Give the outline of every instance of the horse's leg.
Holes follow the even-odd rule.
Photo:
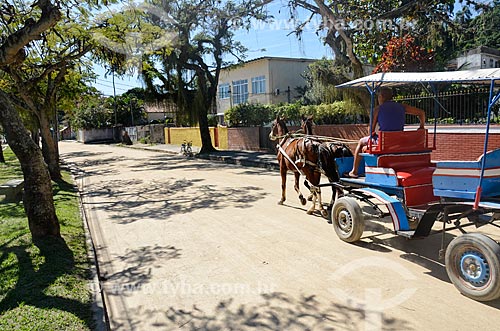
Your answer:
[[[295,183],[294,188],[298,195],[299,195],[299,199],[302,205],[304,205],[306,204],[306,200],[303,196],[300,190],[299,184],[300,177],[300,173],[296,172],[294,172],[295,179]]]
[[[315,187],[317,186],[313,186],[311,187],[312,197],[313,195],[312,203],[311,207],[307,210],[307,214],[309,214],[309,215],[314,213],[317,199],[317,195],[316,193],[319,188]]]
[[[281,199],[278,203],[279,205],[283,205],[283,204],[286,199],[286,181],[287,169],[285,165],[284,164],[284,160],[281,164],[280,162],[280,168],[281,182],[282,180],[281,187],[282,190],[281,195]]]

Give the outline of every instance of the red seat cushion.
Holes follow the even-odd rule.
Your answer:
[[[398,180],[398,185],[405,187],[419,185],[428,184],[432,184],[432,177],[435,167],[428,166],[430,167],[425,167],[400,169],[396,172]]]

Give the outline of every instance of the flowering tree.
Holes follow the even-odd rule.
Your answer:
[[[423,71],[431,71],[434,66],[434,54],[433,50],[428,50],[420,46],[415,43],[415,38],[410,35],[406,35],[403,37],[398,38],[396,37],[392,38],[387,44],[385,51],[382,56],[380,61],[373,72],[400,72]]]

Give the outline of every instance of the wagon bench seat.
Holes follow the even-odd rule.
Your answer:
[[[432,184],[432,177],[435,167],[429,166],[428,167],[410,168],[397,170],[396,173],[398,180],[399,185],[404,187],[420,185],[428,184]]]

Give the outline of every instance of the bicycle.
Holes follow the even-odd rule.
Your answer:
[[[181,148],[181,154],[185,155],[186,156],[193,156],[192,147],[192,142],[190,141],[186,141],[186,140],[182,143]]]

